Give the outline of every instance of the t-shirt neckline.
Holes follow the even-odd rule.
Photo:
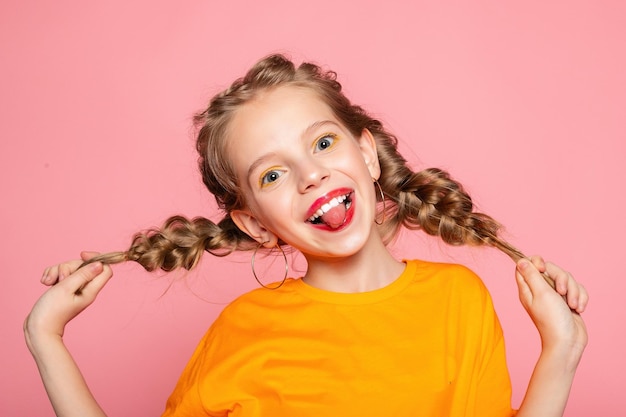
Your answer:
[[[402,260],[406,265],[404,271],[391,283],[381,288],[375,290],[355,293],[344,293],[325,290],[314,287],[306,283],[300,278],[294,281],[294,289],[300,294],[308,298],[327,303],[348,305],[369,304],[379,302],[390,298],[402,292],[410,283],[413,279],[417,268],[416,262],[412,261]]]

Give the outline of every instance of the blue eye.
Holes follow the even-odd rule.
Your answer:
[[[315,151],[323,151],[328,149],[332,147],[335,143],[337,139],[337,136],[333,134],[325,134],[325,135],[321,137],[316,141],[314,145]]]
[[[266,171],[262,176],[260,182],[262,187],[263,186],[264,186],[272,183],[279,179],[279,178],[282,174],[282,172],[278,170],[273,169],[273,170]]]

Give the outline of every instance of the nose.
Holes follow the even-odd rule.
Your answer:
[[[322,164],[313,157],[308,157],[298,161],[299,181],[299,191],[303,193],[316,189],[330,176],[330,171]]]

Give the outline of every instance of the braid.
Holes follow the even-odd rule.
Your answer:
[[[473,204],[470,196],[466,193],[461,184],[451,179],[447,172],[434,168],[430,168],[410,175],[399,186],[397,201],[398,205],[398,216],[403,219],[403,223],[406,227],[415,229],[417,225],[428,234],[441,237],[446,243],[453,245],[460,245],[464,244],[477,245],[484,244],[493,245],[493,241],[501,225],[485,214],[473,212]]]
[[[471,198],[460,183],[451,178],[447,172],[437,168],[429,168],[416,173],[409,168],[406,161],[397,150],[397,139],[383,131],[376,134],[381,172],[380,183],[384,193],[396,204],[388,209],[388,220],[382,227],[383,236],[394,236],[401,226],[414,230],[419,228],[431,236],[437,236],[450,245],[485,245],[497,248],[516,261],[525,256],[522,253],[499,236],[502,225],[486,214],[474,211],[474,205]]]
[[[205,218],[199,217],[190,220],[182,216],[171,216],[164,224],[161,229],[152,229],[138,233],[134,236],[130,248],[123,252],[113,252],[100,255],[89,260],[88,263],[97,261],[109,264],[113,264],[128,261],[134,261],[140,264],[148,271],[159,269],[168,272],[178,268],[183,268],[190,270],[198,264],[204,251],[216,256],[225,256],[236,250],[248,250],[254,247],[255,242],[237,228],[230,217],[225,217],[218,225]]]
[[[228,212],[245,206],[244,196],[240,192],[234,172],[228,161],[225,143],[227,139],[228,123],[236,109],[255,98],[259,92],[281,85],[292,84],[313,89],[356,138],[367,128],[376,139],[381,169],[380,183],[384,194],[396,203],[386,207],[386,221],[379,227],[386,242],[390,241],[402,226],[412,229],[421,229],[453,245],[488,245],[500,249],[516,261],[524,255],[497,235],[502,226],[488,215],[476,212],[471,199],[462,186],[442,170],[431,169],[416,173],[409,169],[405,159],[397,152],[397,138],[387,131],[380,121],[371,117],[365,109],[352,103],[342,92],[342,87],[333,71],[326,71],[314,64],[305,62],[296,68],[290,60],[280,55],[272,55],[260,61],[222,93],[215,96],[206,110],[196,116],[195,121],[201,128],[198,137],[197,148],[200,155],[200,167],[205,184],[216,197],[219,207]]]
[[[248,71],[245,76],[234,81],[228,88],[211,99],[208,107],[194,116],[194,124],[198,128],[196,146],[199,156],[198,162],[204,184],[215,197],[218,207],[227,212],[245,207],[245,200],[228,157],[226,147],[229,123],[236,110],[246,103],[254,99],[261,91],[281,84],[319,77],[322,82],[334,85],[334,77],[324,75],[316,65],[304,64],[298,71],[291,61],[280,55],[272,55],[260,61]],[[249,250],[256,247],[256,242],[238,229],[228,214],[223,220],[216,224],[204,218],[199,217],[189,220],[181,216],[170,217],[160,229],[153,229],[138,233],[134,236],[130,248],[126,251],[103,254],[89,260],[88,263],[98,261],[109,264],[119,263],[127,261],[136,261],[149,271],[159,269],[170,271],[179,268],[191,269],[197,265],[204,251],[217,256],[225,256],[236,250]]]
[[[198,128],[196,146],[199,156],[198,162],[204,184],[215,197],[218,207],[226,213],[246,207],[246,201],[230,161],[228,142],[239,139],[230,135],[229,126],[237,109],[254,100],[260,93],[281,85],[293,85],[311,89],[320,97],[342,124],[357,138],[367,128],[375,137],[381,170],[379,182],[384,193],[393,203],[386,206],[385,221],[379,228],[386,242],[392,240],[402,226],[412,229],[421,229],[453,245],[488,245],[500,249],[516,261],[525,256],[498,235],[501,225],[488,215],[474,211],[472,200],[459,183],[455,181],[443,170],[429,169],[416,173],[409,169],[405,159],[397,152],[397,138],[387,131],[379,120],[374,119],[361,107],[352,103],[344,94],[334,72],[324,70],[317,65],[305,62],[297,67],[287,58],[281,55],[272,55],[260,61],[249,70],[245,76],[236,80],[225,90],[212,98],[207,108],[194,116],[194,124]],[[228,215],[218,225],[204,218],[187,219],[178,215],[168,219],[161,229],[153,229],[136,234],[128,251],[99,255],[88,262],[118,263],[131,260],[139,263],[150,271],[158,269],[169,271],[180,267],[190,269],[197,265],[204,250],[221,257],[237,250],[248,250],[256,247],[256,242],[240,231]]]

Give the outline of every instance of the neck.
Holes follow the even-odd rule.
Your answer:
[[[303,279],[308,284],[314,287],[329,291],[347,293],[355,293],[375,290],[388,285],[401,275],[406,265],[395,259],[386,248],[378,235],[376,239],[372,239],[358,252],[350,256],[338,258],[319,258],[307,257],[308,267],[307,272]]]

